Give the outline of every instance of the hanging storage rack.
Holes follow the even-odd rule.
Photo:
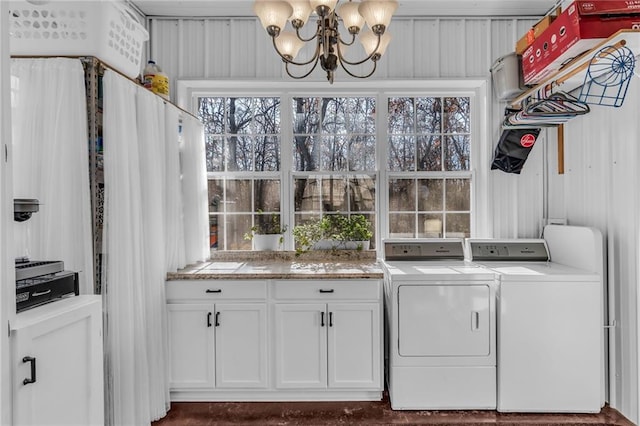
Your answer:
[[[553,74],[543,81],[512,100],[509,106],[512,110],[521,110],[527,103],[537,99],[543,99],[554,93],[561,91],[567,93],[574,93],[574,91],[584,85],[585,75],[587,74],[589,66],[596,53],[608,46],[618,47],[625,46],[633,52],[640,52],[640,30],[628,30],[621,30],[610,37],[603,40],[591,50],[579,57],[575,59],[557,72]]]
[[[562,124],[574,117],[588,113],[590,110],[587,104],[566,93],[559,92],[542,99],[537,99],[529,98],[521,110],[513,111],[507,114],[503,122],[503,128],[529,128],[550,127]]]

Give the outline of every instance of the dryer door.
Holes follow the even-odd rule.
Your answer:
[[[398,287],[399,351],[400,356],[486,356],[490,354],[490,285],[402,285]]]

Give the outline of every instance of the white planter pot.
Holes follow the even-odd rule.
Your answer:
[[[277,251],[282,249],[281,239],[283,238],[283,234],[255,234],[253,237],[253,250],[260,251]]]

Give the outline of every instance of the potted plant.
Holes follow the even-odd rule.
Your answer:
[[[288,228],[286,224],[282,225],[280,221],[280,213],[273,213],[269,215],[264,215],[262,211],[258,210],[258,214],[255,220],[255,224],[251,227],[249,232],[245,233],[244,238],[253,241],[253,250],[260,250],[275,251],[281,249],[284,241],[284,234]]]
[[[324,216],[320,219],[313,219],[308,221],[303,224],[295,226],[293,230],[294,239],[296,243],[296,250],[299,252],[311,249],[347,249],[366,250],[369,248],[370,240],[373,235],[371,228],[371,224],[364,215],[357,214],[348,216],[339,214],[330,214]]]

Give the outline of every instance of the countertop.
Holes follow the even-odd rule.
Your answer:
[[[375,251],[327,250],[310,252],[299,254],[292,252],[224,252],[216,253],[210,260],[192,265],[173,273],[167,273],[167,280],[172,280],[255,279],[383,279],[383,271],[375,256]]]

